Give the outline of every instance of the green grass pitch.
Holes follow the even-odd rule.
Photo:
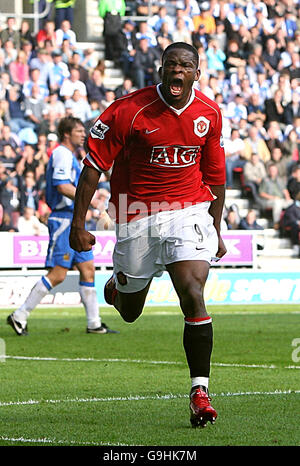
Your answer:
[[[103,322],[120,331],[119,335],[94,335],[85,333],[85,317],[83,308],[39,308],[33,312],[28,323],[29,333],[28,337],[18,337],[5,322],[10,310],[0,309],[0,337],[6,353],[0,363],[0,446],[16,445],[79,446],[85,445],[238,446],[299,446],[300,376],[300,350],[299,308],[291,306],[217,306],[209,308],[214,327],[214,342],[210,386],[212,403],[219,415],[215,425],[209,425],[204,429],[192,429],[189,422],[188,394],[190,389],[189,375],[182,344],[183,320],[180,310],[175,307],[146,308],[142,316],[134,324],[125,324],[113,308],[102,309]]]

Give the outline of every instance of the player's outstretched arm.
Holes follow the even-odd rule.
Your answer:
[[[74,210],[69,239],[71,248],[79,252],[90,250],[95,243],[95,237],[85,229],[85,222],[86,214],[92,198],[97,188],[101,172],[91,167],[85,166],[83,167],[76,190],[74,205]]]

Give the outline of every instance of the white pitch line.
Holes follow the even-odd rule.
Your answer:
[[[117,358],[105,358],[101,359],[91,358],[63,358],[49,357],[27,356],[21,356],[5,355],[4,358],[9,359],[19,360],[40,361],[72,362],[105,362],[128,363],[146,364],[155,365],[185,365],[185,363],[180,361],[162,361],[133,359]],[[223,363],[213,362],[211,366],[222,367],[252,368],[267,369],[300,369],[300,366],[291,365],[282,367],[274,365],[245,364],[231,363]]]
[[[41,438],[33,439],[21,437],[16,438],[14,437],[9,437],[5,435],[0,435],[0,442],[3,441],[7,441],[15,443],[15,442],[22,443],[32,443],[55,444],[63,444],[68,445],[72,444],[76,445],[103,446],[133,446],[129,444],[118,443],[104,442],[78,442],[70,440],[59,440],[47,438]]]
[[[0,402],[0,407],[33,405],[44,404],[76,403],[80,403],[123,402],[154,400],[172,400],[176,399],[189,398],[189,394],[174,394],[170,393],[163,395],[147,395],[143,396],[139,395],[133,395],[121,397],[116,397],[96,398],[98,397],[88,398],[58,399],[40,400],[14,401],[4,402]],[[300,393],[300,390],[276,390],[274,391],[266,391],[262,392],[258,391],[250,392],[232,392],[211,394],[212,397],[223,397],[244,396],[287,395]]]

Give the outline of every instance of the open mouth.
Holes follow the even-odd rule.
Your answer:
[[[183,84],[182,80],[178,79],[175,79],[170,85],[170,91],[173,96],[176,96],[181,95],[183,88]]]

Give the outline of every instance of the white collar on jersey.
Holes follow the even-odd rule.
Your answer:
[[[192,90],[190,98],[186,105],[182,108],[181,109],[177,109],[168,104],[166,100],[164,98],[160,90],[161,83],[157,85],[157,92],[162,101],[164,102],[166,106],[167,106],[177,114],[180,115],[193,101],[195,97],[194,87]]]

